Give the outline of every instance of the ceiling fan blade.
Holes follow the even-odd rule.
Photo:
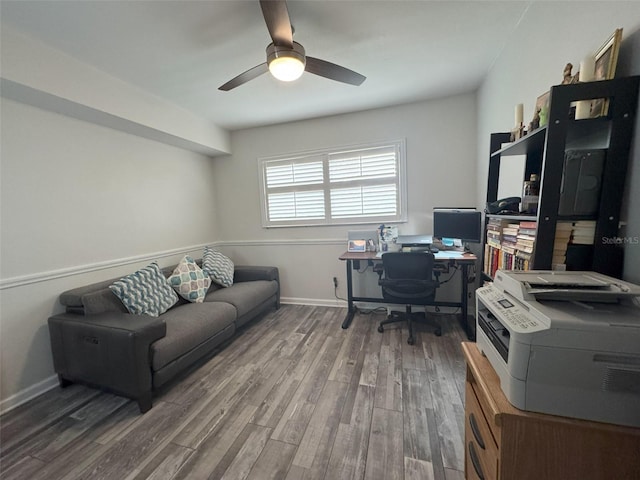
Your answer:
[[[293,47],[293,33],[287,6],[285,0],[260,0],[260,3],[265,21],[270,35],[273,41],[274,45],[279,46]]]
[[[323,60],[308,56],[306,56],[306,62],[305,71],[337,81],[357,86],[362,84],[366,79],[366,77],[356,72],[341,66]]]
[[[241,85],[267,72],[268,70],[268,66],[266,62],[254,67],[242,73],[218,88],[220,90],[224,91],[228,91]]]

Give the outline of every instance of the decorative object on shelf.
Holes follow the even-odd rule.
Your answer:
[[[589,55],[583,59],[580,64],[579,79],[580,82],[589,82],[594,80],[595,72],[595,57],[590,55]],[[577,120],[590,118],[591,114],[592,100],[583,100],[576,103],[575,119]]]
[[[515,127],[511,131],[511,141],[515,141],[524,136],[523,111],[523,104],[522,103],[515,105]]]
[[[595,80],[595,56],[589,55],[582,60],[580,64],[579,79],[580,82],[587,82]]]
[[[521,205],[521,213],[532,214],[536,215],[537,211],[539,198],[539,176],[536,174],[531,174],[529,180],[524,182]]]
[[[563,80],[561,84],[564,85],[577,83],[579,72],[572,76],[572,72],[573,66],[571,63],[567,63],[563,71]]]
[[[616,69],[619,50],[622,38],[622,33],[623,29],[619,28],[612,34],[598,51],[595,56],[595,65],[594,80],[609,80],[614,78]],[[592,101],[590,116],[591,118],[608,115],[609,99],[600,98]]]
[[[531,122],[530,121],[528,130],[531,131],[535,130],[535,129],[539,128],[540,124],[540,109],[536,108],[534,115]]]

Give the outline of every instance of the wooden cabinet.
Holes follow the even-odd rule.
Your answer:
[[[467,371],[465,399],[465,479],[496,480],[629,480],[640,478],[640,429],[522,411],[512,406],[501,391],[499,379],[489,362],[480,352],[474,343],[464,342],[462,346],[467,364]]]
[[[524,220],[536,223],[535,247],[528,263],[528,268],[547,270],[552,268],[554,262],[554,243],[558,223],[582,222],[581,229],[591,229],[593,241],[570,249],[566,255],[556,249],[556,258],[565,256],[567,270],[591,270],[619,278],[622,273],[624,243],[615,240],[621,235],[619,226],[622,198],[634,129],[638,103],[639,76],[552,87],[550,93],[549,116],[548,125],[541,127],[520,139],[501,148],[502,144],[509,141],[509,133],[491,134],[489,167],[486,200],[491,203],[497,200],[501,163],[513,161],[516,156],[525,157],[522,179],[517,179],[516,192],[533,173],[540,179],[537,212],[528,216],[504,217],[515,222]],[[572,117],[572,107],[578,100],[607,99],[606,114],[595,118],[576,120]],[[493,251],[485,244],[484,272],[489,280],[492,272],[487,270],[488,254],[502,253],[499,246]]]

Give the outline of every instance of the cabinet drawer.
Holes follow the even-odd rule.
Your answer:
[[[467,379],[467,387],[471,388],[475,396],[476,402],[480,407],[488,423],[488,426],[495,441],[499,443],[499,439],[501,435],[501,427],[493,421],[492,409],[489,406],[489,401],[484,392],[477,382],[472,372],[469,372]]]
[[[478,454],[478,445],[473,441],[468,441],[467,439],[465,446],[465,480],[498,480],[494,477],[490,476],[483,464],[480,460]]]
[[[485,480],[496,479],[498,468],[498,446],[495,441],[478,400],[471,385],[467,382],[465,397],[465,441],[467,476],[469,478],[480,478],[484,477]]]

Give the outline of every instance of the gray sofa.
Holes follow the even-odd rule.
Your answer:
[[[272,308],[280,308],[279,270],[275,267],[234,266],[234,284],[226,288],[211,285],[203,303],[190,303],[183,299],[160,316],[131,315],[109,287],[117,278],[64,292],[59,299],[67,312],[50,317],[48,321],[54,364],[61,388],[78,381],[137,400],[141,413],[151,409],[153,392],[198,360],[210,354],[224,342],[232,337],[238,328]],[[162,272],[168,277],[175,267],[167,267]]]

